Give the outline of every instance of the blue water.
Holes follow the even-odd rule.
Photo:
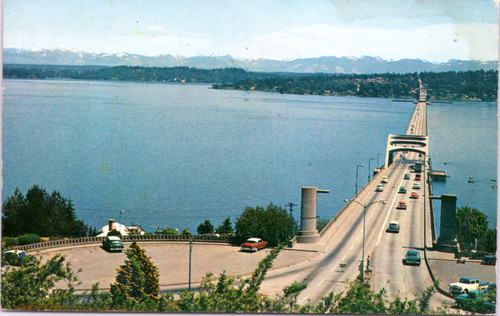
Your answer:
[[[283,207],[290,202],[297,204],[292,214],[299,219],[301,186],[316,186],[331,193],[318,195],[318,215],[322,218],[331,218],[342,208],[344,199],[354,196],[356,164],[364,164],[359,173],[359,188],[367,182],[369,160],[372,171],[379,157],[379,165],[383,164],[386,144],[388,134],[404,134],[413,110],[413,103],[393,102],[389,99],[321,96],[284,95],[260,92],[212,90],[206,85],[195,85],[86,81],[38,80],[5,80],[3,123],[3,200],[18,187],[25,193],[35,182],[50,191],[56,190],[73,201],[76,214],[88,224],[99,228],[106,225],[108,218],[118,219],[121,209],[126,211],[120,216],[123,224],[137,224],[147,231],[153,231],[154,227],[188,228],[193,231],[207,218],[217,227],[227,216],[234,222],[246,206],[275,204]],[[455,142],[436,146],[431,135],[432,161],[439,166],[441,148],[457,146]],[[475,191],[484,200],[491,200],[492,189]],[[496,165],[496,152],[487,151],[488,158],[483,163]],[[431,110],[430,122],[439,115],[448,116],[445,112],[434,112],[440,105]],[[475,103],[471,111],[493,105],[484,103]],[[475,188],[480,188],[480,174],[474,173],[478,180]],[[496,147],[496,139],[487,148]],[[449,160],[447,172],[454,165]],[[492,131],[480,130],[487,134]]]
[[[489,227],[495,227],[497,222],[497,189],[492,187],[498,183],[491,180],[497,180],[497,134],[498,128],[497,103],[471,102],[464,102],[456,101],[451,104],[433,103],[428,108],[428,133],[430,137],[430,155],[433,169],[446,171],[449,176],[445,182],[433,182],[433,194],[437,196],[444,194],[457,194],[457,207],[467,206],[475,208],[488,215]],[[440,202],[435,202],[437,224],[439,225]],[[468,183],[469,177],[473,177],[475,183]]]

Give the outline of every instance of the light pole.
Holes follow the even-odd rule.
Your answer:
[[[372,202],[368,204],[363,204],[355,200],[351,201],[354,202],[362,206],[363,208],[363,236],[362,253],[361,272],[361,282],[364,282],[364,263],[365,243],[365,216],[366,210],[369,206],[373,204],[378,203],[386,204],[386,200],[380,200]],[[345,202],[349,201],[346,198]]]
[[[365,167],[362,164],[361,165],[357,165],[356,168],[356,175],[355,190],[355,195],[357,194],[358,190],[358,167]]]
[[[375,160],[372,156],[369,160],[369,164],[367,165],[369,165],[368,172],[368,183],[370,180],[370,164],[371,160]]]
[[[380,167],[379,162],[379,155],[384,155],[381,153],[377,153],[377,168],[379,168]]]
[[[121,222],[121,216],[124,211],[125,213],[125,210],[121,210],[119,214],[119,224],[121,225],[120,228],[120,235],[122,233],[121,228],[123,226]]]
[[[189,287],[188,291],[191,292],[191,265],[192,249],[193,241],[191,236],[189,243]]]

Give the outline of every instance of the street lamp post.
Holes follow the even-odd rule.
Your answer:
[[[368,170],[368,183],[370,180],[370,164],[371,160],[375,160],[372,156],[369,160],[369,162],[368,167],[369,165]]]
[[[356,168],[356,175],[355,190],[355,195],[357,194],[358,190],[358,167],[365,167],[362,164],[361,165],[357,165]]]
[[[379,155],[382,155],[382,153],[377,153],[377,168],[379,168],[380,167],[379,162]]]
[[[191,265],[192,249],[193,241],[191,236],[189,244],[189,284],[188,291],[191,292]]]
[[[366,210],[369,206],[373,204],[378,203],[386,204],[386,200],[380,200],[372,202],[367,204],[363,204],[355,200],[351,201],[354,202],[362,206],[363,208],[363,236],[362,253],[361,272],[361,282],[364,282],[364,265],[365,245],[365,218]],[[349,200],[345,200],[346,202]]]

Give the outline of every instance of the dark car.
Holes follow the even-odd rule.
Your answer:
[[[408,250],[405,256],[405,258],[403,258],[403,264],[408,265],[416,265],[420,266],[421,262],[421,258],[418,250]]]
[[[404,176],[404,180],[409,180],[410,178],[410,174],[408,173],[407,172]]]
[[[482,260],[481,264],[488,265],[496,265],[496,256],[494,255],[485,255]]]
[[[19,266],[24,263],[33,263],[35,260],[34,256],[30,255],[27,255],[24,251],[20,250],[8,250],[3,254],[2,261],[2,265],[10,265]]]
[[[481,313],[494,313],[496,310],[495,302],[488,300],[484,295],[482,291],[473,290],[465,294],[461,294],[455,297],[455,302],[456,306],[460,308],[469,309],[473,306],[478,309]]]
[[[399,233],[400,227],[399,223],[394,221],[395,222],[390,222],[388,228],[387,227],[386,232],[388,232]]]
[[[124,246],[119,236],[107,236],[103,241],[103,248],[108,251],[116,251],[121,252],[124,248]]]
[[[407,191],[405,186],[400,186],[398,193],[406,193],[406,191]]]

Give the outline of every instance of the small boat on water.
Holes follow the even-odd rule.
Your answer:
[[[468,183],[474,183],[475,182],[473,178],[473,177],[470,176],[468,180]]]

